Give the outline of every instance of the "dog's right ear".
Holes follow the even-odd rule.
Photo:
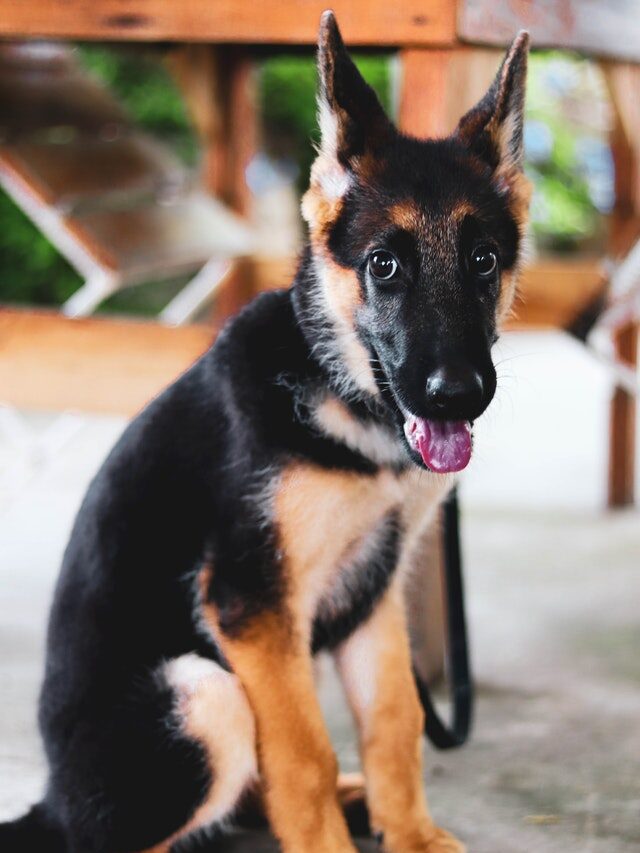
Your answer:
[[[319,34],[318,55],[319,86],[318,101],[319,120],[321,133],[321,153],[335,160],[344,168],[352,168],[354,159],[369,150],[373,151],[388,138],[393,129],[373,89],[366,83],[346,50],[333,11],[327,11],[322,14]]]
[[[529,44],[529,34],[522,30],[513,41],[490,88],[480,102],[461,118],[455,135],[495,170],[521,172],[523,167],[523,136],[524,110]]]

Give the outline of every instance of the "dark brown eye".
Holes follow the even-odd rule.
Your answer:
[[[393,278],[396,274],[398,270],[398,263],[395,257],[389,252],[385,250],[376,250],[370,255],[368,264],[369,270],[372,276],[377,279],[383,281],[387,281]]]
[[[479,245],[472,251],[470,259],[470,268],[472,273],[480,277],[486,278],[493,275],[497,269],[498,261],[495,252],[489,246],[483,245]]]

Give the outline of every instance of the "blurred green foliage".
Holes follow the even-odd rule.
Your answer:
[[[94,45],[86,45],[79,48],[81,62],[111,89],[125,109],[134,117],[138,125],[161,138],[174,149],[187,165],[195,165],[198,154],[198,142],[189,122],[183,98],[173,79],[157,54],[140,50],[139,46],[118,51]]]
[[[601,230],[602,219],[592,185],[593,171],[612,169],[606,144],[606,131],[603,106],[606,98],[602,81],[592,64],[587,60],[565,53],[545,52],[531,55],[527,94],[527,171],[534,184],[531,224],[538,247],[558,252],[572,250],[597,236]],[[592,142],[592,152],[596,154],[596,162],[587,167],[581,152],[587,142]]]
[[[197,141],[188,119],[182,98],[173,80],[156,55],[135,49],[120,51],[93,45],[78,47],[81,61],[91,72],[109,86],[123,105],[142,127],[167,141],[189,166],[195,164],[198,152]],[[4,193],[0,190],[0,301],[41,305],[60,305],[82,284],[82,279],[41,233]],[[148,289],[136,289],[116,295],[106,304],[106,309],[117,310],[121,307],[132,313],[151,313],[160,309],[162,301],[150,296]],[[164,286],[159,292],[160,300],[166,291]]]
[[[279,55],[265,60],[260,79],[260,96],[268,153],[280,157],[287,156],[298,166],[298,186],[301,191],[306,187],[309,170],[315,156],[315,146],[319,141],[316,114],[316,70],[314,57],[299,55]],[[378,95],[385,109],[390,110],[390,63],[385,55],[353,52],[353,57],[362,74]]]
[[[576,125],[568,120],[561,96],[549,99],[547,72],[554,56],[536,55],[532,59],[528,100],[528,119],[546,139],[546,149],[527,166],[536,188],[533,210],[533,227],[538,243],[552,249],[572,248],[597,232],[600,217],[578,156]],[[123,51],[89,44],[78,48],[83,64],[108,85],[140,125],[170,144],[188,165],[194,166],[198,157],[197,143],[177,87],[156,53],[133,49]],[[296,165],[298,190],[304,190],[318,137],[315,100],[316,75],[313,57],[300,54],[286,54],[269,57],[263,64],[259,82],[267,153],[277,159],[285,159]],[[56,305],[64,301],[80,284],[80,278],[6,196],[0,192],[0,301]],[[356,62],[388,110],[391,105],[391,64],[386,56],[368,53],[355,53]],[[109,301],[107,307],[139,313],[158,309],[158,298],[149,296],[149,290],[141,289],[139,293],[122,294]]]
[[[0,190],[0,302],[51,305],[61,304],[81,285],[81,279],[75,271],[31,222],[16,206],[4,192]]]

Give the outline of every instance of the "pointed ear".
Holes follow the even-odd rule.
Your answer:
[[[523,164],[523,124],[529,38],[527,31],[521,31],[512,43],[490,88],[478,104],[462,117],[455,132],[456,136],[491,166],[492,170],[505,172],[514,170],[521,171]]]
[[[318,47],[318,62],[319,82],[318,107],[321,136],[321,153],[333,158],[343,166],[349,166],[353,158],[375,148],[386,140],[393,131],[393,127],[386,115],[373,89],[366,83],[346,50],[333,11],[325,11],[321,19]]]

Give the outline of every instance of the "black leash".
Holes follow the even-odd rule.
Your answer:
[[[459,521],[459,507],[455,488],[443,506],[443,556],[444,568],[443,575],[446,631],[447,635],[446,670],[450,686],[452,721],[450,725],[443,720],[435,707],[427,683],[414,671],[419,695],[425,714],[425,733],[434,746],[443,750],[461,746],[467,741],[472,724],[474,693],[469,664],[468,642],[465,613]]]

